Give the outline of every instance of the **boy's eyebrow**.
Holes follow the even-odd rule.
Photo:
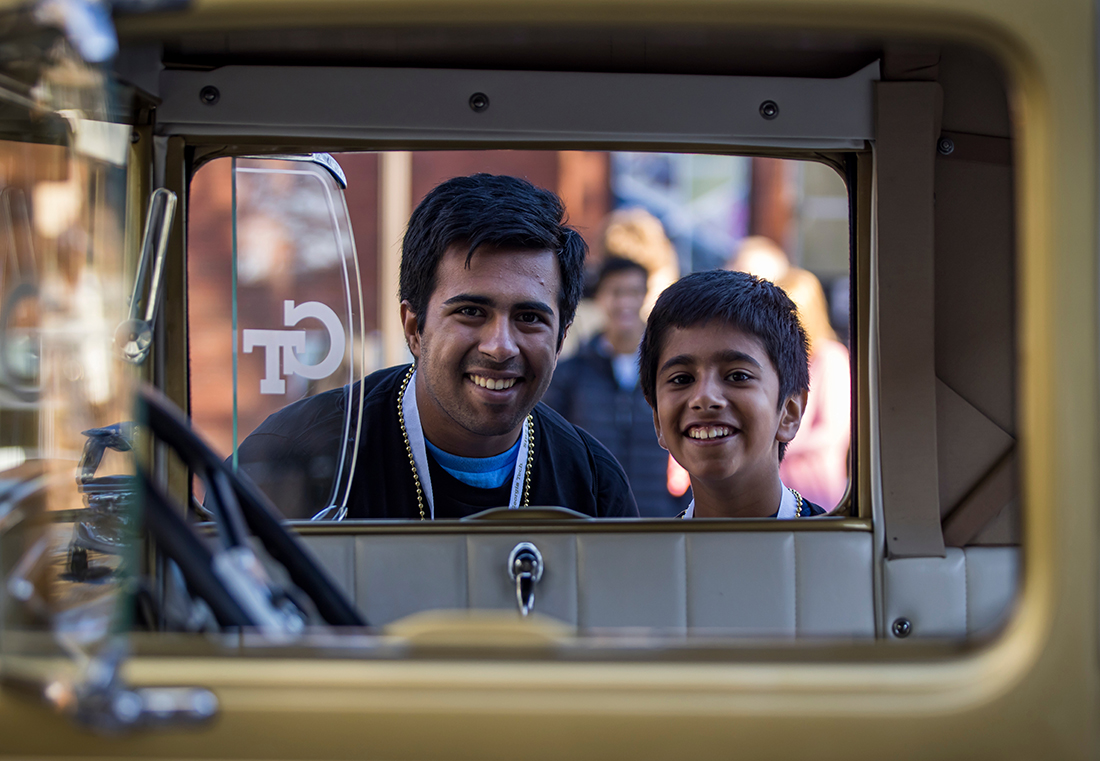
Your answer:
[[[726,350],[716,355],[717,362],[728,363],[742,361],[749,363],[759,369],[763,369],[759,361],[752,356],[744,352],[733,350]],[[673,357],[666,361],[660,368],[659,373],[663,373],[668,369],[677,365],[687,365],[695,363],[697,361],[693,355],[681,354]]]
[[[754,357],[744,352],[732,350],[726,350],[718,355],[718,361],[725,363],[729,363],[741,361],[747,362],[759,369],[762,369],[761,363]]]
[[[664,363],[663,363],[658,372],[661,373],[674,366],[679,365],[687,365],[691,364],[695,361],[693,355],[681,354],[670,358]]]

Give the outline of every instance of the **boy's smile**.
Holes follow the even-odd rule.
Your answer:
[[[657,365],[654,422],[660,442],[690,474],[698,517],[726,516],[761,517],[773,515],[779,507],[782,486],[778,473],[778,450],[780,442],[789,442],[797,431],[805,401],[804,392],[780,403],[778,374],[761,340],[717,319],[691,328],[672,328],[665,337]]]

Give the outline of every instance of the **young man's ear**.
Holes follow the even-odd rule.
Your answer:
[[[788,444],[795,436],[799,429],[802,417],[806,406],[808,395],[808,390],[804,390],[789,397],[781,408],[779,424],[776,436],[777,441]]]
[[[410,351],[418,361],[420,357],[420,341],[419,324],[416,314],[409,301],[403,300],[400,306],[403,329],[407,345]]]
[[[658,443],[663,449],[668,450],[663,434],[656,408],[653,411],[653,421]]]

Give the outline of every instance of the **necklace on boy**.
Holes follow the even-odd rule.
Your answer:
[[[794,495],[796,502],[795,518],[799,518],[803,516],[803,512],[804,500],[801,494],[796,490],[788,486],[788,490]]]
[[[417,503],[420,520],[426,520],[425,497],[413,450],[407,430],[404,409],[405,395],[410,382],[414,376],[415,364],[409,368],[403,379],[397,397],[397,411],[400,428],[416,491]],[[527,444],[525,456],[521,456],[523,471],[522,502],[515,507],[529,507],[532,463],[534,459],[534,416],[530,414],[526,417],[522,439],[526,439]],[[509,507],[513,509],[517,484],[514,476],[513,481],[513,498]],[[424,449],[423,443],[421,440],[419,449]],[[425,477],[431,479],[426,472]],[[430,491],[430,480],[428,484]]]

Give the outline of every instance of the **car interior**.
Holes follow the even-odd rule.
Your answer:
[[[119,18],[119,53],[110,72],[81,65],[39,40],[37,67],[10,68],[0,81],[2,304],[0,328],[0,520],[6,654],[29,656],[44,645],[26,632],[51,631],[61,652],[97,653],[103,642],[122,636],[139,648],[172,649],[167,633],[195,633],[204,652],[400,658],[409,634],[485,648],[514,631],[555,643],[545,658],[680,658],[827,642],[862,647],[924,643],[961,653],[990,641],[1012,617],[1022,567],[1017,452],[1017,245],[1012,81],[988,51],[953,42],[719,28],[473,25],[458,36],[428,25],[206,30],[185,25],[165,36],[137,15]],[[396,330],[398,241],[414,200],[411,168],[437,155],[461,155],[463,167],[491,166],[503,154],[702,156],[783,159],[826,168],[847,203],[839,256],[847,276],[846,339],[851,356],[852,430],[847,495],[826,517],[802,521],[585,518],[560,505],[488,512],[464,521],[357,521],[344,519],[348,485],[340,462],[327,497],[279,513],[279,499],[236,475],[235,446],[267,415],[297,398],[352,383],[368,371],[407,360]],[[334,457],[371,432],[350,414]],[[301,232],[276,240],[255,224],[263,214]],[[367,235],[352,222],[370,217]]]

